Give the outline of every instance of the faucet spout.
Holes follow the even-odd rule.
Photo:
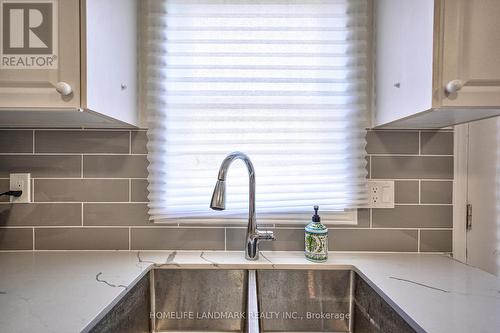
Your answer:
[[[215,186],[210,205],[211,209],[216,210],[225,210],[225,182],[228,170],[231,164],[234,160],[239,159],[243,161],[247,167],[249,178],[249,210],[247,230],[245,252],[246,259],[251,260],[257,260],[259,255],[258,244],[260,240],[274,240],[275,238],[272,231],[262,231],[257,229],[256,215],[255,210],[255,171],[252,163],[249,157],[245,154],[241,152],[232,152],[224,159],[220,167],[218,175],[218,180]]]
[[[223,180],[218,180],[215,186],[210,206],[212,210],[225,210],[225,181]]]

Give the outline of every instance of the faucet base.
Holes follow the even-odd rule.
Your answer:
[[[259,241],[263,240],[264,241],[272,241],[276,239],[274,235],[273,231],[266,231],[256,230],[256,233],[254,234],[247,233],[246,241],[245,254],[245,258],[248,260],[258,260],[259,256]]]

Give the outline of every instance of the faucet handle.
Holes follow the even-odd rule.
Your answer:
[[[257,260],[259,256],[259,247],[258,245],[260,241],[271,241],[276,239],[274,235],[273,231],[263,231],[256,229],[253,234],[247,232],[247,236],[245,248],[245,258],[249,260]]]
[[[276,238],[273,231],[267,231],[257,230],[257,235],[259,240],[263,240],[272,241],[276,240]]]

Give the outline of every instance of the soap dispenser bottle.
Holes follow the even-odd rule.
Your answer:
[[[328,230],[326,226],[321,223],[318,213],[319,206],[315,205],[314,208],[315,212],[312,218],[312,222],[308,224],[305,228],[305,255],[308,260],[316,262],[326,262],[328,255]]]

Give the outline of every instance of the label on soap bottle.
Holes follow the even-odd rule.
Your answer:
[[[319,233],[306,230],[305,235],[305,255],[307,259],[314,261],[322,262],[327,260],[328,256],[328,235],[327,231]]]

